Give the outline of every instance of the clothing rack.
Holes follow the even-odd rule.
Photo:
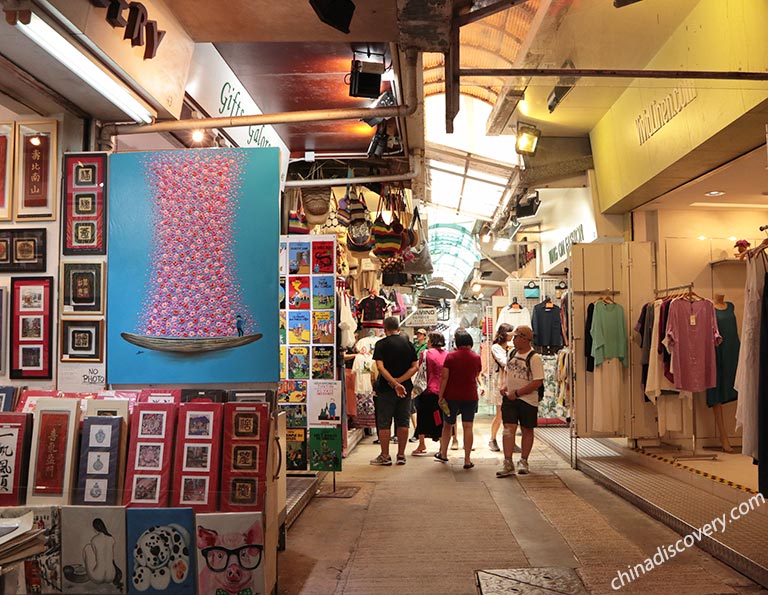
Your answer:
[[[606,289],[604,290],[577,290],[570,292],[577,295],[616,295],[622,292],[615,290]]]
[[[691,455],[672,456],[673,463],[679,460],[717,460],[717,455],[713,454],[697,453],[697,421],[695,397],[696,393],[692,393],[692,398],[691,418],[692,424],[691,447]],[[694,283],[692,283],[654,290],[657,298],[659,294],[670,293],[681,290],[686,290],[690,293],[693,289]],[[679,450],[682,446],[667,443],[660,440],[660,446],[675,448]],[[651,446],[646,448],[655,448]]]
[[[692,281],[691,283],[683,285],[665,288],[655,290],[654,292],[657,296],[662,293],[669,293],[677,290],[686,289],[690,292],[693,288],[694,284]]]

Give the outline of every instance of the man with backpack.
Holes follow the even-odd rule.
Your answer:
[[[534,431],[538,418],[538,404],[543,387],[544,372],[542,357],[531,348],[534,336],[532,329],[527,326],[518,326],[513,333],[513,348],[509,354],[505,374],[505,385],[500,389],[503,397],[501,408],[503,427],[503,449],[505,459],[503,469],[496,473],[497,477],[507,477],[515,474],[515,465],[512,459],[517,425],[521,426],[522,439],[521,444],[522,452],[517,471],[520,475],[529,473],[528,457],[531,451],[534,439]]]

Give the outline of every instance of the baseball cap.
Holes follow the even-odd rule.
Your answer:
[[[416,330],[416,334],[422,334],[426,335],[428,334],[425,328],[420,328]]]
[[[532,330],[529,326],[521,325],[516,327],[514,331],[514,335],[522,336],[526,338],[530,341],[533,341],[534,337],[534,334]]]

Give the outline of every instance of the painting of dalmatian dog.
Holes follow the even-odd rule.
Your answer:
[[[127,509],[127,518],[128,592],[133,594],[157,595],[186,595],[195,592],[194,544],[192,540],[194,528],[194,515],[191,508],[171,508],[169,509]]]
[[[213,513],[196,515],[196,527],[198,586],[199,594],[234,595],[262,595],[266,593],[264,574],[264,536],[262,526],[262,513]]]

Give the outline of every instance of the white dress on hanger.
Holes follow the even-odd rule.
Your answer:
[[[734,384],[738,394],[736,414],[736,427],[742,427],[742,453],[756,459],[758,455],[758,393],[760,361],[760,329],[761,307],[765,281],[765,272],[763,256],[746,259],[747,277],[745,288],[744,309],[738,365]]]

